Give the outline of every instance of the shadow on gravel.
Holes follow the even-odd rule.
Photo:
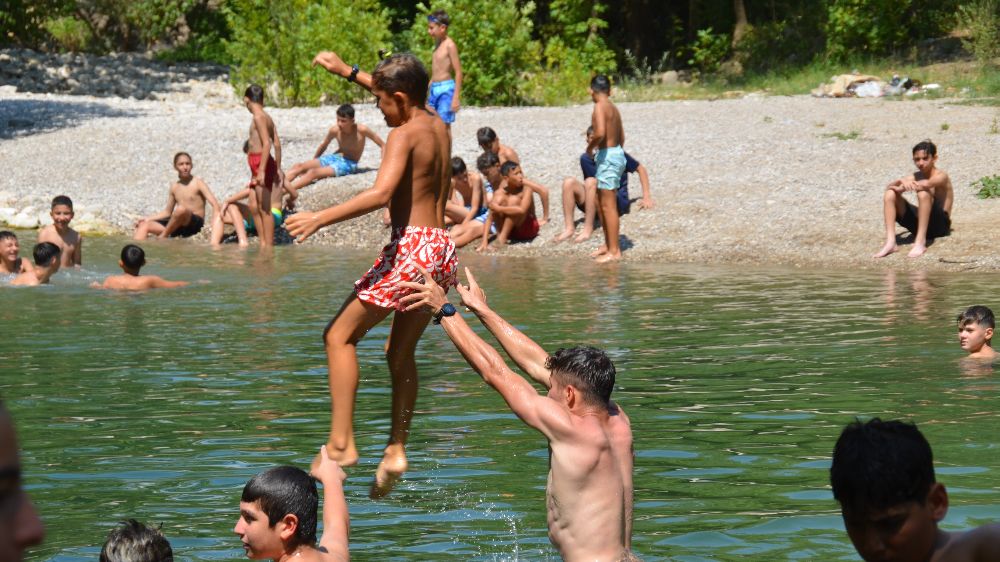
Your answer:
[[[118,109],[105,104],[90,102],[73,102],[49,100],[0,100],[0,139],[10,139],[48,132],[63,128],[77,126],[88,120],[106,117],[131,117],[141,115],[137,111]]]

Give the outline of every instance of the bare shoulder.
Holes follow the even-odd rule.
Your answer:
[[[447,49],[453,51],[457,52],[457,45],[453,39],[450,36],[445,39],[444,43]]]
[[[40,242],[49,241],[53,235],[57,236],[55,232],[55,227],[52,225],[48,225],[39,230],[38,241]]]

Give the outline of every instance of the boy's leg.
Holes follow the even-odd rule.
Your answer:
[[[353,431],[353,418],[355,397],[358,385],[359,371],[356,352],[356,346],[366,333],[387,316],[392,310],[361,302],[353,292],[346,300],[337,314],[326,327],[323,335],[328,364],[328,374],[331,402],[331,420],[330,433],[326,444],[328,456],[346,466],[356,464],[358,457]],[[313,469],[319,463],[316,458]]]
[[[515,222],[510,216],[499,214],[495,220],[502,220],[501,226],[495,239],[495,243],[498,245],[503,245],[507,244],[510,234],[516,226]]]
[[[250,191],[248,200],[250,213],[253,218],[255,229],[257,232],[258,238],[261,238],[261,212],[262,206],[259,200],[259,187],[253,186]],[[263,246],[263,239],[261,242]]]
[[[192,215],[191,211],[184,207],[177,204],[168,222],[159,235],[160,238],[167,238],[177,230],[187,225],[191,220]]]
[[[303,173],[294,181],[290,183],[291,189],[298,190],[314,182],[323,179],[336,176],[335,170],[331,167],[314,167],[307,170]]]
[[[906,210],[906,202],[902,195],[891,189],[886,189],[883,200],[883,205],[885,232],[885,244],[879,252],[873,255],[874,259],[884,257],[896,251],[897,248],[895,231],[896,219],[904,214]]]
[[[539,220],[539,225],[544,225],[550,220],[549,213],[549,192],[548,188],[540,184],[533,184],[533,189],[539,196],[543,213],[541,220]]]
[[[621,252],[619,244],[619,219],[617,207],[617,190],[603,189],[597,189],[598,203],[602,211],[601,215],[602,225],[605,235],[605,245],[607,249],[606,253],[597,258],[598,263],[621,259]]]
[[[139,241],[144,240],[151,234],[155,236],[159,235],[163,230],[163,225],[155,221],[143,219],[137,226],[134,234],[133,239]]]
[[[272,193],[271,187],[256,186],[254,189],[257,199],[257,211],[254,218],[261,247],[272,247],[274,242],[274,233],[275,229],[274,218],[270,211],[270,205]]]
[[[228,220],[224,221],[222,213],[214,213],[213,211],[210,239],[210,244],[214,247],[220,246],[224,233],[224,224],[230,221]],[[227,208],[226,214],[227,216],[231,214],[229,209]]]
[[[574,240],[575,243],[583,242],[592,236],[596,217],[598,211],[597,194],[597,182],[596,178],[587,178],[584,182],[584,222],[581,232]]]
[[[584,203],[584,185],[578,180],[571,177],[566,177],[563,182],[562,189],[562,203],[564,215],[564,230],[554,238],[554,242],[560,242],[567,239],[573,235],[575,231],[575,206]]]
[[[452,240],[458,249],[476,240],[482,235],[483,227],[483,223],[474,220],[467,223],[460,224],[455,226],[450,233]]]
[[[934,199],[932,193],[925,191],[917,192],[918,205],[917,212],[917,230],[913,247],[907,257],[918,257],[924,254],[926,250],[928,226],[930,221],[931,209]]]
[[[464,205],[450,201],[446,203],[445,215],[446,221],[450,220],[452,224],[460,224],[465,218],[468,212]]]
[[[405,313],[396,312],[393,319],[386,355],[392,380],[392,422],[389,440],[378,468],[370,493],[371,498],[381,498],[390,492],[395,483],[408,467],[405,451],[418,390],[418,374],[414,355],[417,344],[431,317],[429,313],[418,311],[412,311]]]
[[[244,247],[248,246],[248,236],[244,222],[244,217],[243,213],[245,210],[242,204],[231,204],[227,210],[227,218],[234,226],[237,236],[238,244],[240,247]]]

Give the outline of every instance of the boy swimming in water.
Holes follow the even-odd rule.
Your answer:
[[[16,236],[12,231],[0,231],[0,275],[10,276],[19,274],[24,272],[31,266],[19,256],[19,242]]]
[[[393,234],[372,268],[355,285],[354,290],[324,332],[329,371],[332,419],[326,454],[346,467],[359,460],[353,432],[353,410],[359,375],[356,351],[357,341],[395,310],[386,353],[392,380],[392,422],[390,436],[371,491],[373,497],[385,496],[408,467],[405,449],[419,385],[414,352],[431,315],[420,311],[405,312],[399,299],[410,292],[400,284],[420,277],[417,267],[425,267],[441,285],[449,286],[455,283],[457,264],[454,245],[443,226],[449,187],[451,138],[443,122],[427,111],[425,102],[429,77],[416,56],[397,53],[380,62],[371,75],[345,64],[334,52],[320,52],[313,62],[373,92],[388,125],[394,128],[385,144],[382,162],[373,186],[343,203],[318,212],[300,212],[286,220],[286,229],[301,241],[325,226],[347,220],[389,206]]]
[[[131,518],[114,529],[109,534],[102,548],[98,562],[160,562],[173,561],[173,553],[170,543],[158,528],[149,527]]]
[[[15,277],[10,284],[14,286],[35,286],[49,283],[50,278],[59,271],[61,264],[60,256],[62,251],[56,244],[49,242],[40,242],[33,247],[34,267],[27,269]]]
[[[136,291],[160,288],[173,288],[186,286],[189,282],[179,281],[169,281],[154,275],[140,275],[140,270],[145,264],[145,254],[141,247],[133,244],[127,244],[121,251],[119,264],[125,275],[113,275],[106,278],[103,283],[99,285],[95,282],[91,286],[95,288],[130,291]]]
[[[214,216],[222,216],[222,210],[219,202],[206,183],[199,177],[192,175],[193,161],[187,152],[179,152],[174,155],[173,165],[178,174],[178,181],[172,184],[168,192],[168,199],[164,211],[141,219],[137,222],[133,239],[139,241],[144,240],[151,234],[161,239],[176,237],[190,237],[200,233],[205,223],[206,203],[212,205]]]
[[[991,347],[991,341],[994,334],[995,324],[994,314],[990,308],[983,306],[972,306],[957,316],[958,326],[958,335],[961,348],[969,353],[968,357],[974,359],[997,359],[998,353]]]
[[[82,235],[69,226],[74,217],[73,202],[68,196],[61,195],[52,200],[50,215],[54,223],[41,229],[38,238],[38,242],[48,242],[60,247],[60,267],[72,267],[82,265]]]

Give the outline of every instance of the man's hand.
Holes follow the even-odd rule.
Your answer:
[[[653,199],[644,197],[639,203],[639,210],[646,209],[652,209],[655,205]]]
[[[299,212],[287,218],[284,223],[287,231],[300,243],[313,234],[322,226],[319,220],[318,213],[312,212]]]
[[[468,287],[458,284],[456,289],[461,297],[461,303],[468,309],[473,312],[479,312],[488,308],[485,293],[479,286],[470,270],[466,266],[465,271],[468,283]]]
[[[439,286],[425,269],[418,265],[416,267],[424,278],[424,283],[408,282],[399,282],[400,286],[412,290],[413,292],[401,298],[400,302],[406,306],[405,311],[410,311],[426,306],[432,313],[436,314],[448,301],[444,289]]]
[[[329,483],[338,482],[342,483],[348,477],[337,461],[330,458],[327,453],[326,445],[322,445],[320,452],[320,464],[312,471],[311,475],[320,482],[327,486]]]
[[[331,73],[346,77],[350,75],[351,67],[344,63],[341,59],[335,52],[328,51],[324,51],[317,54],[312,61],[313,66],[318,65],[322,66]]]

